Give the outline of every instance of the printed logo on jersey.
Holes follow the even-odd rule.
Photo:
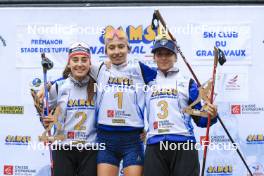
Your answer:
[[[165,133],[170,132],[170,128],[172,128],[174,124],[172,123],[168,120],[161,120],[157,122],[156,126],[158,130],[158,133]]]
[[[170,89],[164,88],[162,89],[157,90],[152,93],[151,98],[163,96],[169,96],[167,97],[174,96],[172,97],[177,96],[178,92],[177,89],[173,88]]]
[[[154,129],[157,129],[158,127],[158,121],[155,121],[153,124]]]
[[[107,110],[107,117],[110,118],[128,118],[132,115],[130,114],[125,113],[125,111],[123,110]]]
[[[115,116],[114,114],[114,110],[107,110],[107,117],[110,117],[111,118]]]
[[[67,134],[67,139],[72,139],[83,140],[87,139],[88,136],[87,136],[86,132],[78,131],[68,131]]]
[[[112,123],[117,124],[125,124],[126,122],[126,120],[124,119],[119,119],[121,118],[117,119],[112,119]]]
[[[90,101],[82,99],[70,99],[69,101],[68,99],[67,107],[70,108],[81,107],[85,107],[94,106],[95,104],[94,100]]]
[[[109,77],[108,84],[113,85],[120,85],[129,86],[133,85],[133,79],[131,79],[124,77]]]
[[[70,139],[74,139],[75,137],[75,132],[71,131],[70,130],[67,134],[67,138]]]

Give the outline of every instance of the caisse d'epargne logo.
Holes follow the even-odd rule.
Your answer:
[[[252,103],[248,104],[232,104],[230,107],[230,113],[233,115],[250,114],[259,114],[263,112],[264,112],[264,106],[259,105]]]

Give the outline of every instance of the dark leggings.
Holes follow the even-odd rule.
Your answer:
[[[70,150],[54,150],[52,151],[53,163],[54,163],[53,168],[53,176],[88,176],[86,175],[92,176],[96,176],[97,174],[97,165],[96,161],[97,157],[97,151],[93,150],[84,150],[80,151],[75,148],[76,149]]]
[[[145,154],[144,171],[144,176],[199,176],[199,165],[198,152],[193,146],[193,150],[184,150],[180,147],[178,148],[180,149],[172,150],[165,150],[163,147],[161,151],[160,148],[160,143],[156,144],[150,145],[147,145],[147,146]],[[173,144],[180,146],[178,142]],[[195,143],[190,144],[194,146]],[[174,142],[168,142],[170,144]]]

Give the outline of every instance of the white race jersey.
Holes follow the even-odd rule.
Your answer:
[[[62,126],[62,131],[57,131],[57,134],[64,134],[66,140],[62,142],[65,144],[72,142],[80,143],[78,142],[87,143],[94,143],[96,136],[96,131],[95,108],[95,103],[94,98],[90,103],[87,99],[87,83],[81,86],[75,83],[78,82],[70,77],[65,80],[63,85],[59,88],[58,93],[58,99],[57,101],[62,110],[62,112],[58,119]],[[88,81],[89,79],[88,75],[86,81]]]
[[[61,87],[65,81],[65,79],[61,78],[55,81],[54,82],[51,87],[49,91],[49,107],[50,109],[54,109],[57,105],[58,91]]]
[[[179,72],[177,68],[173,68],[165,75],[158,69],[156,79],[148,84],[151,86],[155,86],[155,89],[149,89],[146,96],[147,107],[148,121],[149,123],[148,138],[158,135],[170,134],[174,134],[184,136],[193,136],[193,127],[191,121],[191,117],[187,114],[183,114],[183,108],[188,107],[189,95],[189,88],[190,78],[183,77]]]
[[[140,66],[139,64],[131,66],[126,63],[121,65],[112,65],[110,69],[109,69],[104,65],[101,66],[97,79],[97,92],[96,113],[98,120],[98,124],[101,125],[112,126],[114,131],[116,126],[123,127],[127,127],[144,128],[144,117],[145,97],[144,93],[143,88],[145,84],[143,78]]]

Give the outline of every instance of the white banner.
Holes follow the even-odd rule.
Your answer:
[[[245,64],[250,64],[251,59],[250,54],[251,47],[250,24],[236,24],[232,23],[228,24],[218,20],[216,24],[212,24],[204,22],[203,24],[193,25],[193,28],[196,29],[192,34],[191,42],[192,44],[192,57],[199,63],[207,61],[214,57],[214,50],[211,46],[215,46],[221,49],[224,53],[228,61],[228,64],[240,65]],[[242,20],[238,22],[243,22]],[[224,20],[227,21],[229,20]]]
[[[105,51],[102,34],[102,29],[110,24],[115,28],[122,26],[128,35],[132,49],[128,61],[133,63],[139,60],[154,67],[151,51],[155,34],[150,26],[154,10],[159,9],[170,30],[177,39],[177,43],[202,83],[210,79],[212,74],[213,56],[212,50],[215,45],[225,52],[227,60],[225,65],[217,68],[217,78],[216,83],[217,95],[216,102],[219,110],[219,114],[237,143],[255,175],[264,175],[264,145],[263,90],[264,84],[261,77],[264,66],[263,62],[264,18],[264,6],[182,6],[168,7],[162,7],[116,7],[106,8],[94,7],[80,8],[76,7],[68,8],[1,8],[0,13],[1,26],[0,31],[0,55],[1,75],[0,108],[0,175],[10,175],[47,176],[49,171],[49,150],[36,150],[30,145],[38,142],[38,137],[43,131],[36,113],[29,90],[32,86],[36,89],[43,78],[39,55],[43,52],[54,62],[55,68],[48,72],[48,80],[53,80],[60,77],[67,62],[67,54],[69,45],[76,41],[84,41],[90,45],[93,61],[101,61],[106,59]],[[225,175],[248,176],[245,167],[235,151],[217,150],[210,150],[208,154],[206,172],[207,176]],[[211,128],[211,142],[221,144],[230,142],[219,122],[218,123]],[[205,129],[195,128],[196,138],[199,143],[205,135]],[[191,75],[179,55],[177,64],[186,75]],[[201,161],[203,151],[199,151]]]

